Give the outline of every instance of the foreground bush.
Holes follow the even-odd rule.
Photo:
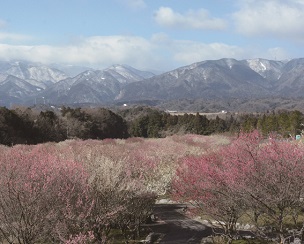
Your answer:
[[[174,175],[178,160],[188,155],[201,155],[221,144],[226,144],[230,141],[217,137],[203,137],[192,135],[185,136],[175,136],[162,139],[149,139],[133,138],[125,140],[115,139],[108,139],[101,141],[89,140],[85,141],[73,140],[57,143],[50,143],[33,146],[20,146],[8,147],[0,146],[0,242],[17,243],[117,243],[112,233],[119,233],[126,242],[139,237],[142,225],[152,212],[156,197],[167,193],[171,186],[171,181]]]
[[[266,239],[275,234],[277,240],[282,243],[293,235],[289,231],[288,218],[293,220],[295,230],[298,223],[298,215],[304,206],[302,198],[304,194],[304,148],[302,143],[292,142],[273,137],[265,140],[257,131],[247,134],[242,134],[234,142],[214,153],[197,157],[186,157],[179,166],[174,183],[174,188],[177,199],[191,200],[206,213],[221,224],[226,234],[231,239],[236,232],[236,223],[241,216],[247,215],[255,225],[255,235]],[[294,233],[302,237],[304,227]]]
[[[5,239],[8,243],[33,243],[62,242],[68,240],[70,235],[77,234],[86,229],[86,220],[89,216],[94,202],[90,197],[90,193],[87,181],[87,175],[82,166],[77,162],[59,160],[58,157],[52,155],[42,148],[38,147],[17,146],[10,149],[2,150],[0,160],[0,236],[2,243]]]

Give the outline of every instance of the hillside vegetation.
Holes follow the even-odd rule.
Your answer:
[[[241,236],[237,224],[245,218],[256,238],[282,244],[293,238],[303,239],[303,194],[304,148],[301,141],[290,141],[277,137],[266,138],[256,131],[249,133],[242,133],[238,137],[190,135],[174,136],[158,139],[131,138],[127,139],[79,140],[69,140],[57,143],[46,143],[33,146],[27,145],[18,145],[11,147],[0,146],[0,242],[14,243],[130,243],[149,231],[144,225],[150,218],[155,200],[160,197],[168,197],[180,202],[190,202],[194,207],[195,214],[202,215],[218,225],[224,230],[221,234],[228,242]]]
[[[168,193],[178,160],[187,155],[200,155],[209,150],[212,146],[217,147],[222,144],[229,143],[228,139],[220,137],[203,137],[190,135],[182,137],[178,136],[162,139],[145,139],[135,138],[124,140],[120,139],[90,140],[83,141],[77,140],[70,140],[65,142],[40,144],[35,146],[19,145],[12,147],[0,146],[0,242],[19,243],[118,243],[120,239],[125,243],[138,238],[142,230],[141,225],[146,222],[152,212],[152,208],[157,197]]]

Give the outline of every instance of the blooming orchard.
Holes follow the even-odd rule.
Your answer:
[[[242,216],[246,215],[250,217],[256,228],[256,234],[266,239],[268,235],[267,230],[271,229],[271,234],[275,234],[282,244],[290,236],[288,232],[287,219],[292,217],[296,226],[298,213],[303,207],[302,197],[304,193],[303,189],[304,181],[304,147],[302,143],[288,141],[273,137],[265,140],[258,131],[247,134],[242,134],[234,141],[230,145],[220,148],[218,152],[198,157],[186,157],[181,163],[177,170],[176,177],[173,184],[176,198],[187,200],[192,200],[208,215],[222,223],[227,235],[232,238],[236,230],[236,221]]]
[[[89,242],[108,243],[113,230],[119,230],[126,240],[136,238],[140,234],[141,226],[150,214],[157,195],[166,193],[170,188],[178,159],[188,155],[205,153],[216,141],[206,137],[188,135],[184,137],[175,136],[160,140],[154,139],[145,140],[138,138],[133,138],[125,140],[115,139],[107,139],[102,141],[86,140],[88,141],[73,140],[57,143],[49,143],[32,146],[0,147],[0,241],[11,243],[85,243]]]

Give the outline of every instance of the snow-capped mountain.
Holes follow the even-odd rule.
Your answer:
[[[67,75],[63,72],[57,69],[51,68],[45,65],[37,63],[34,63],[23,61],[5,62],[1,61],[0,64],[0,81],[6,80],[7,76],[11,75],[24,80],[33,85],[39,87],[43,89],[47,88],[48,86],[61,80],[67,78]]]
[[[94,69],[89,67],[76,65],[58,64],[54,63],[52,64],[50,64],[49,67],[54,69],[62,71],[65,74],[69,77],[74,77],[83,72],[89,70],[94,70]]]
[[[60,81],[56,83],[38,95],[45,97],[49,102],[54,103],[67,103],[71,104],[76,103],[99,103],[111,101],[116,94],[120,92],[120,83],[117,79],[110,75],[106,72],[98,70],[90,70],[82,73],[72,78],[68,78]]]
[[[104,70],[88,70],[72,78],[68,78],[60,81],[54,84],[44,91],[37,95],[44,98],[51,103],[67,103],[71,104],[76,103],[107,103],[113,101],[120,93],[123,87],[127,84],[141,80],[148,76],[151,77],[152,73],[137,70],[128,66],[120,65],[114,65]]]
[[[196,99],[262,98],[273,97],[304,97],[304,59],[295,59],[288,61],[281,61],[261,59],[241,60],[226,58],[218,60],[207,60],[186,66],[155,76],[151,72],[141,71],[126,65],[114,65],[102,70],[90,69],[83,71],[84,67],[78,67],[82,72],[74,76],[68,75],[60,69],[60,65],[45,65],[23,61],[5,62],[0,62],[0,106],[13,103],[30,105],[34,103],[63,104],[81,104],[86,103],[103,104],[107,103],[149,100],[153,100]]]
[[[104,70],[104,72],[107,72],[114,77],[121,83],[129,83],[153,77],[154,75],[153,73],[145,71],[141,71],[134,68],[130,66],[126,65],[122,65],[116,64],[118,65],[114,65]]]
[[[193,99],[198,99],[202,98],[207,99],[247,98],[279,97],[284,96],[303,97],[304,93],[304,59],[296,59],[288,61],[278,61],[262,59],[241,60],[227,59],[209,60],[196,63],[141,81],[127,85],[120,93],[119,99],[124,101],[135,100],[143,100],[147,99],[156,100]]]
[[[284,65],[282,69],[282,74],[279,79],[275,87],[275,90],[280,94],[290,97],[303,97],[304,95],[304,58],[299,58],[301,59],[295,59],[291,60]]]
[[[279,79],[283,73],[283,71],[282,69],[286,63],[286,61],[279,61],[269,60],[258,58],[259,59],[255,59],[245,60],[243,61],[246,65],[266,79],[270,81],[275,81]]]
[[[40,91],[42,89],[38,88],[40,87],[34,86],[25,80],[21,79],[11,75],[8,75],[4,81],[0,82],[0,90],[10,96],[15,97],[21,99],[26,98]]]
[[[267,96],[273,93],[267,89],[269,85],[265,78],[245,64],[244,62],[233,59],[222,59],[220,60],[210,60],[197,63],[174,70],[136,83],[129,84],[122,92],[120,99],[126,100],[143,99],[151,99],[168,100],[184,98],[196,99],[197,98],[216,98],[239,97]]]
[[[5,80],[1,81],[0,84],[0,103],[3,107],[3,105],[14,104],[22,104],[26,100],[38,93],[41,89],[40,87],[35,86],[24,80],[11,75],[8,75]]]

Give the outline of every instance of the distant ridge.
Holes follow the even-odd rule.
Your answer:
[[[258,58],[258,59],[239,60],[228,58],[217,60],[207,60],[189,65],[158,75],[145,71],[138,70],[128,65],[115,65],[103,70],[88,69],[83,71],[84,67],[69,67],[70,70],[78,70],[83,72],[73,76],[64,71],[68,67],[53,64],[46,65],[24,61],[0,62],[0,106],[7,106],[14,103],[30,105],[43,99],[44,103],[61,105],[66,104],[94,104],[99,105],[139,101],[167,101],[179,99],[259,99],[271,97],[282,97],[293,98],[304,97],[304,59],[302,58],[285,61],[270,60]]]

